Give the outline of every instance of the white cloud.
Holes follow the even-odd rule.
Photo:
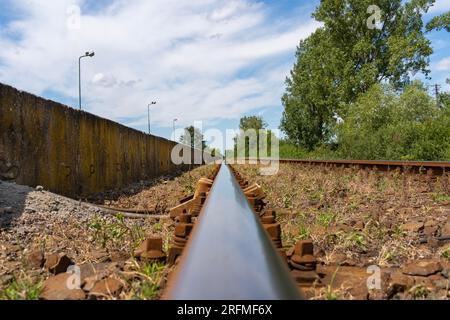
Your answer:
[[[110,75],[106,75],[106,76],[102,73],[98,73],[96,74],[95,74],[92,80],[92,82],[93,84],[105,87],[112,87],[116,85],[117,83],[117,81],[115,77]]]
[[[435,69],[439,71],[450,71],[450,57],[446,57],[448,58],[444,58],[437,63]]]
[[[208,16],[211,20],[216,21],[220,21],[228,19],[233,17],[233,15],[234,15],[240,11],[248,11],[248,10],[251,6],[248,2],[239,1],[235,0],[232,0],[219,7],[211,12]],[[255,4],[253,6],[255,8],[260,6],[256,4]]]
[[[309,18],[291,22],[287,28],[271,21],[263,4],[248,0],[202,0],[190,1],[168,0],[154,0],[116,1],[108,7],[94,13],[82,12],[79,29],[70,9],[74,5],[86,6],[86,0],[18,0],[10,3],[23,13],[24,18],[9,24],[5,31],[0,31],[0,81],[40,95],[48,89],[71,98],[77,98],[78,72],[78,57],[88,50],[95,50],[95,57],[82,60],[83,98],[88,111],[112,119],[125,118],[136,119],[145,114],[148,101],[158,100],[151,117],[157,125],[169,126],[174,116],[180,119],[179,125],[187,124],[195,120],[212,121],[238,118],[242,113],[279,104],[285,78],[294,57],[295,48],[299,40],[307,36],[319,26]],[[134,126],[144,125],[147,118],[143,117],[141,121],[127,123]]]
[[[430,8],[429,13],[436,14],[438,14],[446,12],[450,10],[450,0],[436,0],[436,1],[432,7]]]

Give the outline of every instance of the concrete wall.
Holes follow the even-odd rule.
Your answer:
[[[178,168],[171,161],[170,155],[174,142],[158,137],[149,135],[88,113],[76,110],[55,102],[41,98],[0,83],[0,179],[32,186],[41,185],[51,191],[73,197],[83,196],[119,187],[166,173]]]

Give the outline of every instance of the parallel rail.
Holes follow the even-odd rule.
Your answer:
[[[222,164],[193,230],[174,276],[169,280],[166,298],[173,300],[184,299],[301,299],[301,295],[294,281],[290,276],[289,271],[250,205],[228,165]]]
[[[262,225],[259,218],[255,213],[228,165],[222,164],[199,215],[174,274],[171,275],[164,298],[173,300],[242,299],[302,299],[303,297],[292,277],[286,264],[282,259]],[[280,163],[297,163],[310,165],[369,168],[379,170],[397,170],[433,174],[444,174],[450,171],[450,162],[347,160],[324,160],[280,159]]]
[[[450,173],[450,161],[399,161],[377,160],[322,160],[300,159],[278,159],[280,160],[273,160],[282,163],[295,163],[312,165],[327,166],[355,167],[377,169],[377,170],[386,171],[399,169],[402,171],[409,171],[419,173],[424,173],[429,172],[434,175],[438,175],[446,173]],[[246,159],[250,161],[255,159]],[[260,159],[263,160],[270,160],[268,159]]]

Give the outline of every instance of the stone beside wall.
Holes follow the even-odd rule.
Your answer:
[[[171,162],[171,150],[176,143],[162,138],[146,134],[111,121],[52,101],[41,98],[0,83],[0,179],[31,186],[41,185],[53,192],[72,197],[80,197],[120,187],[167,173],[181,168]],[[182,169],[189,169],[184,164]]]

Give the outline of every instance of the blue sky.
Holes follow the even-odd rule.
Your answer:
[[[172,119],[178,118],[177,127],[190,126],[195,121],[203,121],[203,128],[236,129],[241,115],[262,115],[271,128],[278,128],[282,111],[280,99],[284,89],[284,81],[294,63],[296,44],[320,26],[310,17],[318,1],[270,0],[200,0],[190,1],[168,0],[136,0],[132,1],[114,0],[0,0],[0,81],[18,88],[74,107],[78,106],[78,56],[91,49],[97,53],[94,58],[82,59],[83,89],[83,109],[142,131],[147,131],[147,103],[157,100],[157,104],[151,107],[152,133],[169,138],[172,130]],[[431,57],[432,80],[428,84],[440,83],[446,89],[445,78],[450,76],[450,34],[444,31],[428,34],[435,52]],[[450,0],[438,0],[425,19],[450,10]]]

